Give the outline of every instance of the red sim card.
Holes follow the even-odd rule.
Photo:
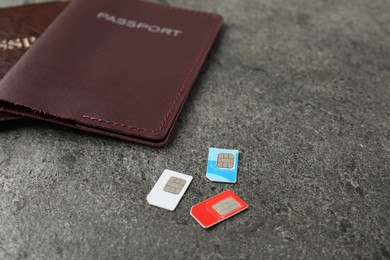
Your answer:
[[[222,221],[231,217],[248,208],[248,204],[238,197],[235,193],[230,190],[228,190],[196,205],[191,208],[191,214],[200,225],[204,228],[208,228]]]

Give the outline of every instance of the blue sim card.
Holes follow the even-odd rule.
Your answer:
[[[209,151],[207,170],[206,176],[210,181],[215,182],[232,183],[236,183],[237,179],[238,159],[239,151],[237,150],[222,149],[214,148],[210,148]]]

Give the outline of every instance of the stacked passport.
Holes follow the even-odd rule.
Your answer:
[[[65,2],[56,2],[54,3],[40,4],[9,8],[4,9],[0,9],[0,80],[31,46],[48,26],[58,15],[65,7],[69,3]],[[23,118],[16,115],[0,112],[0,127],[3,128],[21,120]]]
[[[32,26],[30,20],[45,19],[47,25],[61,10],[67,4],[61,3],[46,5],[46,11],[40,6],[45,15],[38,15],[33,18],[24,18],[20,21],[10,18],[6,26],[15,30],[19,27],[26,27],[25,31],[8,35],[0,35],[5,41],[1,42],[0,48],[2,64],[10,65],[0,69],[4,72],[20,57],[24,50],[29,49],[4,77],[0,82],[0,111],[19,116],[28,117],[56,123],[82,130],[153,146],[161,146],[166,144],[173,127],[217,35],[222,25],[222,17],[216,14],[177,8],[140,1],[118,0],[114,2],[105,0],[73,0],[39,37],[44,28],[44,22]],[[30,10],[29,15],[34,17],[34,12]]]

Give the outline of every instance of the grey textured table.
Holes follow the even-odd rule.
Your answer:
[[[390,0],[331,0],[327,1],[297,0],[224,0],[219,1],[161,0],[161,3],[221,13],[225,18],[225,26],[176,126],[169,146],[163,149],[155,149],[40,122],[0,133],[0,259],[139,259],[232,259],[287,258],[390,259]],[[247,211],[209,230],[204,230],[188,215],[191,206],[226,189],[232,189],[250,204]],[[166,168],[194,175],[194,181],[176,211],[170,212],[149,206],[145,198],[159,176]],[[209,146],[240,149],[239,180],[236,185],[212,184],[204,177]],[[24,1],[0,0],[0,6],[21,5]]]

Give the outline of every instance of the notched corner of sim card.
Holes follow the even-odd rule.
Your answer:
[[[149,195],[148,193],[146,200],[147,199],[148,204],[153,205],[153,201],[151,197],[152,190],[150,193],[149,191]]]
[[[196,205],[194,206],[192,206],[190,211],[190,215],[191,215],[194,220],[195,218],[195,220],[202,228],[207,229],[211,226],[206,226],[199,220],[198,219],[193,213],[193,210]]]
[[[208,172],[206,173],[206,177],[209,181],[214,182],[222,183],[235,184],[237,183],[237,175],[234,176],[234,178],[228,179],[223,176],[219,174],[215,174]]]

